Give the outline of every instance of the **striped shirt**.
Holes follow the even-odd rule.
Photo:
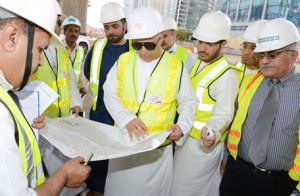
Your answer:
[[[295,70],[283,77],[279,78],[280,81],[278,85],[279,95],[279,102],[274,124],[268,143],[267,154],[267,160],[258,167],[270,170],[282,171],[288,171],[291,167],[296,155],[296,148],[298,144],[298,134],[300,122],[300,74],[297,74]],[[262,107],[263,103],[272,87],[272,83],[270,78],[265,78],[259,86],[250,103],[247,116],[242,128],[242,137],[239,146],[239,156],[246,161],[251,162],[250,158],[248,156],[248,151],[254,128],[257,118]]]

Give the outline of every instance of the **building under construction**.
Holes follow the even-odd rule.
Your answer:
[[[87,14],[88,0],[58,0],[59,3],[61,7],[62,11],[64,15],[69,16],[71,15],[79,19],[81,23],[81,34],[86,34],[87,26]]]

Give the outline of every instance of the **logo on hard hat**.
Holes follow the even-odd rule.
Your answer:
[[[143,23],[137,23],[133,25],[133,28],[136,29],[142,29],[143,27]]]
[[[75,22],[75,18],[68,18],[68,21],[71,22]]]
[[[276,35],[278,36],[273,36],[261,38],[258,39],[258,43],[268,42],[271,41],[280,40],[280,36]]]

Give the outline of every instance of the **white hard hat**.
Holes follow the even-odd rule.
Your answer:
[[[291,22],[283,18],[278,18],[269,21],[262,27],[258,34],[257,39],[256,47],[254,51],[255,52],[262,52],[276,50],[282,48],[291,44],[296,43],[300,40],[299,33],[295,25]]]
[[[212,43],[217,42],[221,40],[225,40],[229,38],[230,37],[231,21],[229,17],[225,14],[220,11],[211,11],[213,12],[208,12],[202,16],[197,27],[194,31],[192,36],[198,40],[200,40],[206,42]]]
[[[52,40],[56,45],[64,46],[60,39],[55,33],[54,31],[56,24],[57,16],[54,5],[52,0],[0,0],[0,19],[3,19],[11,17],[20,17],[30,22],[46,31],[51,34]]]
[[[175,21],[172,17],[166,16],[165,16],[162,18],[165,32],[167,30],[175,30],[179,29],[177,27],[177,25]]]
[[[74,16],[70,16],[66,18],[65,18],[62,24],[63,28],[64,27],[68,25],[75,25],[79,27],[80,28],[81,28],[81,24],[79,20],[75,17]]]
[[[128,31],[125,35],[125,39],[137,39],[150,38],[164,31],[164,28],[161,15],[160,14],[155,8],[149,6],[147,7],[139,7],[133,10],[133,11],[129,16],[127,20],[128,27]]]
[[[54,4],[56,13],[58,14],[56,15],[62,16],[63,15],[62,12],[61,8],[58,2],[56,1],[58,0],[52,0]]]
[[[102,8],[100,14],[101,15],[100,22],[103,23],[108,23],[118,21],[124,18],[126,18],[125,17],[122,6],[120,4],[112,2],[109,2],[102,6]]]
[[[256,43],[257,37],[257,35],[260,29],[265,25],[267,21],[265,20],[261,20],[259,21],[251,22],[248,26],[244,33],[243,34],[240,38],[241,40],[245,41],[245,42]]]

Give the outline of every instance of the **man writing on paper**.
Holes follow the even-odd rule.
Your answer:
[[[55,26],[56,18],[56,14],[52,0],[1,0],[0,3],[0,107],[1,134],[0,141],[0,195],[58,195],[64,186],[69,187],[79,187],[89,174],[91,168],[83,166],[84,159],[80,157],[70,160],[57,170],[53,175],[46,179],[44,173],[43,166],[39,149],[37,142],[31,128],[27,122],[18,106],[18,100],[14,101],[14,94],[10,92],[13,88],[21,90],[28,82],[29,77],[36,71],[39,65],[43,64],[42,52],[49,44],[51,35],[59,44],[59,39],[53,31]]]

